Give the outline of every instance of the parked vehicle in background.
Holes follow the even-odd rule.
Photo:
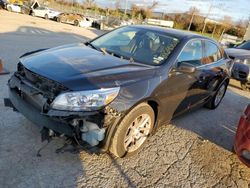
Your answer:
[[[90,19],[86,18],[82,15],[73,13],[62,13],[57,17],[57,21],[60,22],[71,24],[76,26],[85,27],[91,27],[92,25],[93,20],[92,22]]]
[[[21,13],[21,9],[22,5],[18,4],[7,4],[6,9],[11,12]]]
[[[173,28],[174,25],[174,21],[170,21],[155,19],[146,19],[145,22],[146,24],[153,25],[161,26],[166,27]]]
[[[220,44],[225,48],[230,48],[234,46],[240,42],[240,39],[236,36],[231,35],[227,34],[223,34],[223,35],[220,40]]]
[[[6,9],[7,3],[5,0],[0,0],[0,9]]]
[[[239,121],[236,133],[234,144],[234,149],[240,160],[249,167],[250,167],[250,103],[245,110]]]
[[[38,2],[36,1],[32,2],[34,3],[24,2],[24,4],[21,8],[21,12],[24,14],[32,15],[30,14],[32,14],[32,10],[40,6]]]
[[[33,8],[31,15],[34,16],[41,17],[47,19],[51,19],[56,20],[59,15],[62,13],[60,12],[59,12],[53,9],[46,7],[38,6],[40,7],[36,7],[34,10]]]
[[[30,15],[31,13],[31,8],[29,6],[23,5],[21,7],[21,12],[22,14],[26,14]]]
[[[236,49],[241,49],[250,50],[250,40],[246,40],[248,41],[244,41],[240,44],[236,46]]]
[[[231,48],[225,49],[226,52],[230,58],[234,60],[234,65],[232,71],[232,78],[236,80],[240,81],[242,89],[245,90],[250,90],[250,41],[246,41],[241,44],[235,47],[236,48]]]
[[[157,130],[160,125],[165,125],[173,118],[192,109],[203,106],[212,109],[217,108],[224,97],[229,81],[232,62],[216,42],[211,39],[188,32],[151,26],[128,26],[119,28],[89,42],[68,45],[50,49],[30,52],[22,56],[15,72],[8,82],[10,102],[6,103],[13,107],[29,119],[43,128],[42,133],[42,139],[63,135],[75,139],[77,143],[87,143],[93,146],[98,146],[105,151],[111,151],[116,157],[122,157],[136,153],[142,146],[150,134]]]
[[[93,22],[94,21],[89,18],[83,17],[81,21],[80,19],[79,26],[80,27],[86,27],[84,28],[88,27],[91,27],[93,23]]]

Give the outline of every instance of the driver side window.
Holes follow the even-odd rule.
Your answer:
[[[202,56],[203,58],[202,49],[202,44],[201,40],[192,40],[194,41],[189,41],[187,45],[185,46],[183,50],[179,56],[178,61],[178,66],[182,63],[188,63],[196,67],[202,65]]]

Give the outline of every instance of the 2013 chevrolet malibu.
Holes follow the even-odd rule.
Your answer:
[[[121,157],[133,154],[144,144],[149,135],[153,133],[159,126],[165,124],[178,115],[195,107],[205,106],[213,110],[219,105],[226,91],[230,76],[230,72],[232,65],[231,61],[215,41],[201,36],[176,30],[149,26],[129,26],[117,29],[86,43],[73,44],[50,49],[29,52],[21,57],[16,71],[9,81],[9,97],[13,107],[34,123],[42,127],[45,131],[41,136],[63,135],[73,138],[78,142],[84,142],[111,152],[116,156]]]

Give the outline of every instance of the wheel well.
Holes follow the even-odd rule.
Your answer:
[[[155,122],[156,122],[158,114],[158,103],[154,101],[150,100],[147,102],[153,110],[154,112],[155,118]]]

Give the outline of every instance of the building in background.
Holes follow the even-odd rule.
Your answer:
[[[247,28],[246,31],[246,32],[244,36],[244,40],[250,40],[250,20]]]

